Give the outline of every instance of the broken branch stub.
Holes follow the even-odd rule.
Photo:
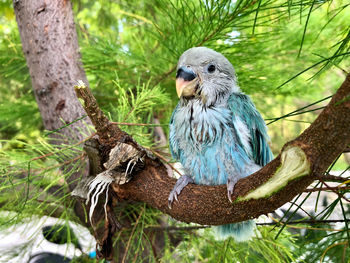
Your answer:
[[[237,199],[240,201],[246,201],[250,199],[255,199],[266,198],[277,192],[284,187],[290,182],[301,177],[305,176],[310,174],[310,164],[305,153],[304,153],[302,149],[296,146],[287,147],[282,151],[281,156],[281,163],[279,167],[276,171],[267,182],[258,187],[243,197]]]
[[[90,206],[89,217],[91,224],[94,211],[102,193],[105,195],[105,201],[104,206],[105,212],[105,216],[107,216],[107,211],[106,207],[108,200],[108,193],[110,184],[113,183],[120,185],[130,182],[132,173],[141,170],[144,166],[143,160],[145,153],[138,150],[134,147],[126,143],[116,142],[114,147],[110,150],[107,161],[103,164],[104,170],[96,175],[97,174],[91,176],[86,179],[81,181],[71,194],[84,199],[86,199],[86,204],[91,202]],[[90,146],[84,148],[87,152],[91,166],[100,166],[96,162],[96,160],[102,160],[94,155],[99,154],[99,143],[93,138],[85,143]],[[101,170],[93,167],[92,171]]]
[[[328,105],[317,118],[313,124],[294,140],[286,144],[279,155],[271,162],[255,173],[238,181],[234,188],[233,198],[239,199],[232,204],[228,201],[225,185],[209,186],[189,184],[181,193],[179,201],[173,204],[172,209],[168,208],[167,202],[168,196],[176,181],[175,179],[168,177],[167,171],[163,164],[157,159],[151,159],[146,153],[143,158],[144,168],[127,183],[120,185],[111,182],[113,192],[120,198],[132,201],[144,202],[180,221],[197,223],[205,225],[222,225],[247,220],[271,212],[292,199],[306,188],[318,175],[322,175],[339,154],[341,154],[350,142],[350,84],[350,76],[349,74]],[[141,152],[145,151],[142,147],[137,145],[130,136],[117,138],[109,137],[109,141],[114,141],[113,147],[117,141],[131,145]],[[87,111],[90,118],[95,118]]]
[[[140,170],[143,166],[143,156],[145,152],[140,151],[138,146],[127,134],[120,130],[118,126],[112,124],[99,107],[95,98],[89,88],[82,81],[78,81],[78,85],[74,87],[75,91],[85,110],[91,119],[97,132],[97,138],[92,138],[85,143],[84,148],[89,159],[91,177],[80,182],[72,194],[79,197],[86,199],[86,204],[91,201],[89,217],[92,224],[92,216],[100,195],[104,193],[106,198],[104,206],[105,210],[105,215],[107,216],[106,206],[108,201],[108,192],[110,184],[113,182],[117,184],[124,184],[130,181],[132,171]],[[120,142],[122,140],[132,142],[132,144]],[[102,163],[104,159],[106,162]]]
[[[119,127],[111,123],[99,107],[97,102],[91,91],[85,84],[83,81],[79,80],[78,85],[74,86],[75,92],[85,111],[88,115],[96,130],[99,138],[100,143],[109,144],[113,143],[115,141],[121,141],[126,135],[126,133],[119,129]]]
[[[82,179],[72,194],[86,200],[87,206],[90,202],[89,213],[89,219],[94,231],[94,235],[97,241],[97,246],[96,248],[98,257],[103,257],[109,259],[113,258],[112,240],[113,234],[122,227],[115,217],[113,210],[113,201],[110,197],[110,186],[112,183],[116,185],[125,184],[131,180],[131,175],[134,171],[138,171],[143,168],[144,164],[143,160],[147,152],[140,147],[131,137],[119,129],[118,126],[112,124],[100,109],[95,99],[90,90],[86,87],[84,83],[80,82],[75,88],[76,94],[81,101],[84,108],[95,126],[97,133],[96,138],[92,138],[85,143],[84,148],[89,159],[90,169],[90,177]],[[102,233],[95,228],[102,219],[102,211],[104,211],[104,225]],[[101,212],[93,214],[96,210]]]

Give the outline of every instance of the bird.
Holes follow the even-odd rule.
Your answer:
[[[180,57],[176,69],[176,90],[179,101],[172,114],[169,125],[169,146],[172,157],[183,165],[183,174],[177,181],[168,198],[168,202],[170,209],[175,200],[179,202],[179,196],[184,187],[190,183],[201,185],[219,185],[226,184],[228,200],[232,203],[232,196],[235,185],[239,179],[246,177],[255,172],[272,160],[273,155],[268,144],[269,138],[265,122],[248,95],[244,94],[240,89],[234,67],[226,57],[220,53],[206,47],[194,47],[185,51]],[[232,237],[238,242],[248,241],[254,233],[255,223],[252,219],[238,223],[215,226],[215,237],[220,240]]]

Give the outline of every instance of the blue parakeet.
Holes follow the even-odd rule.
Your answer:
[[[231,197],[235,185],[238,180],[255,172],[272,160],[272,153],[268,145],[268,138],[266,126],[263,119],[248,96],[241,92],[237,82],[235,71],[230,62],[221,54],[211,49],[204,47],[195,47],[184,52],[181,56],[177,65],[176,84],[177,93],[180,99],[171,117],[170,124],[169,140],[171,153],[174,158],[180,161],[184,168],[185,174],[179,178],[169,196],[169,206],[176,200],[184,187],[189,183],[208,185],[214,185],[227,184],[228,199],[232,202]],[[216,231],[219,238],[234,237],[236,241],[245,241],[251,237],[255,224],[253,220],[239,223],[217,226]]]

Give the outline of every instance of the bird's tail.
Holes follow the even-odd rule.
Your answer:
[[[254,231],[255,225],[255,221],[253,220],[247,220],[249,221],[238,222],[240,223],[229,224],[217,226],[213,228],[215,232],[216,235],[215,235],[218,240],[223,240],[229,237],[233,237],[234,238],[236,242],[241,242],[248,241],[252,236]]]

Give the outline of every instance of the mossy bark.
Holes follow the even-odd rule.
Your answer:
[[[227,197],[226,186],[207,186],[190,184],[184,188],[179,197],[179,201],[173,204],[172,209],[168,208],[167,198],[174,185],[176,180],[168,176],[167,169],[159,159],[150,158],[147,154],[144,159],[144,169],[134,174],[131,181],[122,185],[115,183],[111,185],[118,199],[132,201],[144,202],[182,222],[193,222],[205,225],[219,225],[243,221],[271,212],[292,199],[298,194],[304,191],[307,186],[325,172],[328,167],[344,150],[350,142],[350,75],[348,75],[344,82],[332,99],[329,104],[310,127],[294,140],[286,144],[276,158],[260,170],[248,177],[239,180],[235,187],[233,197],[241,200],[231,204]],[[116,126],[109,126],[117,131],[110,131],[100,135],[113,141],[112,134],[120,132]],[[126,134],[123,141],[134,143]],[[92,98],[78,93],[81,98]],[[85,108],[92,102],[84,102]],[[92,119],[100,114],[90,115]],[[259,191],[264,187],[264,192]],[[100,158],[106,159],[106,155]],[[98,124],[98,120],[93,122]],[[276,185],[275,181],[280,181]]]
[[[141,171],[128,183],[124,185],[112,185],[115,192],[121,199],[144,202],[168,214],[179,221],[192,222],[207,225],[218,225],[232,223],[247,220],[271,212],[292,199],[298,194],[303,192],[305,188],[326,171],[331,164],[344,150],[350,142],[350,74],[343,83],[328,105],[309,128],[295,139],[284,146],[281,153],[288,152],[288,149],[298,149],[299,153],[304,156],[299,159],[286,157],[284,163],[295,167],[304,163],[304,169],[289,178],[278,188],[272,188],[270,193],[266,192],[260,196],[244,201],[230,203],[227,197],[226,186],[207,186],[190,184],[180,193],[179,202],[174,203],[171,210],[167,204],[167,198],[176,181],[168,176],[166,168],[160,161],[145,159],[145,169]],[[280,154],[274,160],[260,170],[248,177],[239,180],[235,187],[233,198],[244,198],[272,180],[274,175],[281,176],[277,174],[282,164]]]

